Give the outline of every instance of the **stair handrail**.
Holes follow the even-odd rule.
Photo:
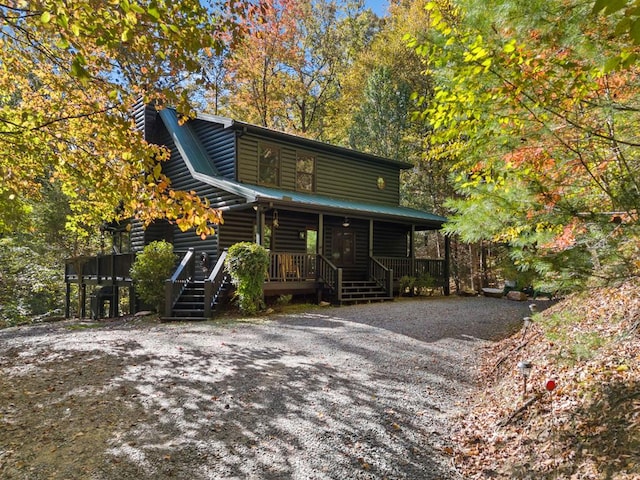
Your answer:
[[[170,278],[165,281],[165,310],[164,314],[167,316],[171,316],[174,307],[189,281],[191,281],[195,275],[195,252],[193,248],[189,248],[183,257]]]
[[[205,318],[210,318],[213,306],[225,283],[227,273],[225,265],[225,260],[228,253],[226,248],[220,255],[211,273],[204,281],[204,314]]]
[[[387,267],[374,257],[370,255],[369,260],[369,274],[372,280],[376,282],[379,286],[385,290],[388,297],[393,297],[393,269]]]
[[[317,268],[317,277],[318,281],[322,282],[336,295],[336,299],[339,304],[342,300],[342,281],[343,269],[336,266],[326,257],[319,253],[316,258],[318,263]]]

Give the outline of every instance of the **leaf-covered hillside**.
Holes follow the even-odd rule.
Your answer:
[[[532,326],[493,346],[486,356],[483,371],[486,387],[484,394],[464,421],[454,453],[456,462],[468,478],[607,479],[622,480],[640,478],[640,282],[636,279],[620,286],[604,288],[569,297],[541,313],[534,315]],[[533,366],[524,397],[522,377],[517,367],[519,361],[530,361]],[[558,386],[551,393],[546,390],[546,381],[553,378]]]

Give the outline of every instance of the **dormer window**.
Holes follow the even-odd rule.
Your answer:
[[[272,145],[266,144],[259,144],[259,183],[269,185],[276,186],[280,186],[280,149]]]
[[[313,192],[315,191],[315,158],[313,155],[298,153],[296,161],[296,190],[300,191]]]

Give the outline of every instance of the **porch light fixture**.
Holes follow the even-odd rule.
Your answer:
[[[306,237],[306,232],[302,230],[298,232],[299,238],[300,240],[304,240]]]
[[[274,209],[272,223],[274,229],[279,227],[279,222],[278,211]]]
[[[346,217],[345,217],[342,223],[342,226],[346,228],[350,226],[350,222],[348,218]]]

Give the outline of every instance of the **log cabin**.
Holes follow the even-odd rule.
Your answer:
[[[107,315],[118,316],[119,291],[128,287],[131,313],[138,308],[128,271],[136,254],[152,241],[165,240],[172,243],[180,259],[175,271],[166,282],[164,315],[169,318],[208,318],[214,315],[228,287],[229,280],[224,268],[225,249],[238,242],[255,242],[269,249],[271,259],[263,288],[265,296],[310,295],[336,304],[393,299],[402,277],[428,274],[445,294],[449,293],[449,247],[445,236],[444,258],[416,258],[415,232],[439,230],[447,218],[400,205],[400,173],[413,165],[222,117],[202,113],[183,123],[176,111],[169,108],[159,110],[140,104],[134,112],[137,127],[142,130],[147,141],[166,146],[172,154],[163,168],[175,189],[193,191],[208,199],[212,207],[222,211],[223,219],[215,234],[203,240],[192,231],[183,232],[169,222],[159,221],[146,228],[135,221],[126,229],[107,225],[118,247],[108,254],[71,259],[66,262],[67,316],[69,312],[71,286],[76,283],[80,299],[80,316],[85,316],[87,287],[91,287],[91,316],[99,317]]]

